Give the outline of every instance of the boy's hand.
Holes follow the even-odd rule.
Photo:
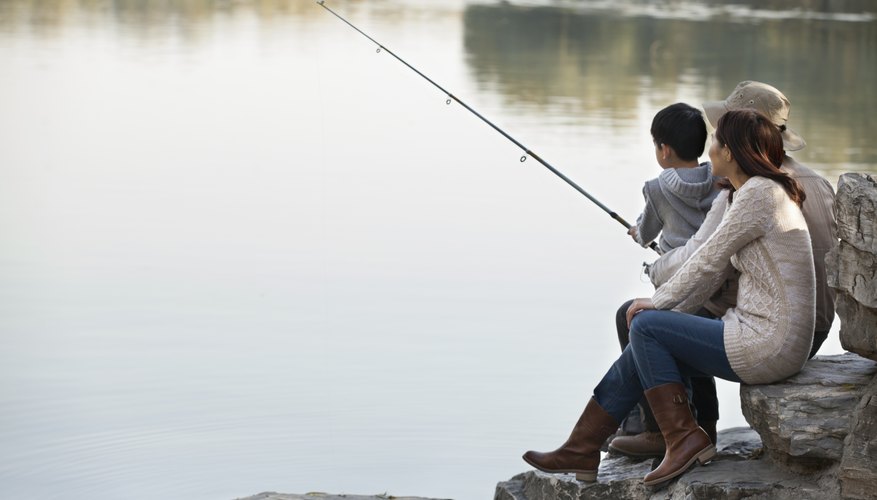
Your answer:
[[[637,230],[636,226],[631,226],[628,231],[628,233],[636,242],[637,236]]]

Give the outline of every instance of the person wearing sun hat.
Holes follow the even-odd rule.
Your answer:
[[[802,210],[811,235],[816,273],[817,310],[814,343],[811,358],[825,340],[833,322],[835,313],[834,302],[835,298],[833,290],[828,286],[825,267],[825,256],[837,243],[837,227],[834,211],[835,194],[832,186],[824,177],[790,157],[787,153],[803,149],[806,145],[804,138],[788,126],[791,104],[788,98],[776,88],[764,83],[752,81],[744,81],[739,83],[732,93],[723,101],[707,102],[702,105],[711,125],[715,127],[718,120],[725,112],[736,109],[754,109],[764,114],[780,128],[786,153],[781,169],[799,182],[807,195]]]
[[[787,152],[802,150],[806,145],[804,138],[788,126],[791,104],[788,98],[774,86],[754,81],[744,81],[739,83],[730,95],[724,100],[703,103],[704,112],[711,125],[715,128],[720,117],[729,111],[741,109],[753,109],[760,112],[780,128],[785,154],[781,170],[797,180],[807,195],[801,209],[810,233],[816,278],[816,317],[813,342],[809,356],[813,357],[827,337],[834,318],[834,293],[827,284],[825,256],[837,243],[836,233],[837,228],[833,210],[835,195],[832,186],[826,179],[789,156]],[[728,205],[728,191],[723,191],[716,198],[701,227],[684,246],[671,250],[648,267],[649,276],[656,287],[668,281],[679,268],[709,237],[716,229]],[[662,456],[664,452],[664,441],[647,408],[643,407],[645,433],[615,437],[608,446],[611,451],[632,456]],[[718,401],[713,379],[707,378],[703,380],[692,379],[693,403],[698,413],[697,418],[703,428],[708,428],[718,420]],[[736,277],[725,283],[721,290],[704,305],[704,312],[719,318],[729,308],[736,304],[737,284]],[[624,345],[628,332],[619,321],[619,338]],[[622,318],[627,312],[623,305],[617,314]]]
[[[729,97],[722,101],[715,101],[703,103],[703,109],[711,125],[715,127],[719,118],[728,111],[738,109],[754,109],[764,114],[781,129],[784,147],[787,152],[801,150],[806,146],[806,142],[799,134],[787,126],[790,112],[791,104],[784,94],[772,86],[760,82],[744,81],[739,83]]]

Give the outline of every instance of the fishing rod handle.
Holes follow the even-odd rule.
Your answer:
[[[625,228],[629,229],[633,226],[628,223],[625,219],[613,211],[608,211],[607,211],[611,217],[623,225]],[[656,242],[651,241],[648,246],[650,248],[659,254],[659,255],[663,253],[659,248]]]

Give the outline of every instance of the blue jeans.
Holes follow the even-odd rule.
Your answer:
[[[671,311],[659,310],[644,310],[635,316],[631,324],[630,342],[594,390],[594,397],[601,407],[620,423],[639,401],[645,390],[668,383],[681,383],[690,388],[691,376],[715,376],[734,382],[741,382],[729,364],[724,346],[723,321]]]
[[[704,377],[693,376],[690,380],[691,384],[691,393],[690,397],[698,422],[712,424],[719,420],[719,404],[714,376]],[[622,351],[630,342],[630,330],[627,322],[626,313],[634,300],[628,300],[616,311],[616,329]],[[627,418],[635,413],[641,418],[644,429],[651,432],[657,431],[658,427],[647,401],[643,397],[638,405],[641,412],[635,407]],[[694,315],[716,320],[716,316],[706,309],[702,308]]]

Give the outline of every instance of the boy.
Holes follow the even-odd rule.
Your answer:
[[[710,162],[698,163],[698,157],[703,154],[707,135],[706,125],[702,113],[697,109],[683,103],[677,103],[664,108],[655,115],[651,127],[657,162],[663,170],[659,176],[646,182],[643,189],[646,206],[629,233],[638,243],[644,247],[660,235],[658,244],[662,253],[683,245],[698,230],[718,192],[716,184],[719,178],[712,176]]]

